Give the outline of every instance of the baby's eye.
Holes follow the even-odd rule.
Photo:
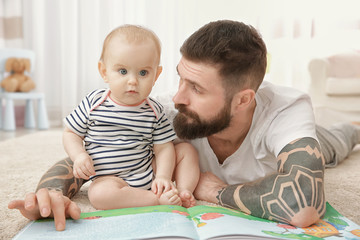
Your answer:
[[[149,72],[146,70],[142,70],[139,72],[140,76],[144,76]]]
[[[127,74],[127,70],[125,69],[120,69],[119,72],[120,74],[125,75]]]

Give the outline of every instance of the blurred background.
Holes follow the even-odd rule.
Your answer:
[[[36,58],[34,64],[35,70],[32,77],[36,83],[36,90],[46,94],[46,106],[51,126],[61,126],[62,120],[80,101],[88,92],[96,88],[106,87],[97,70],[97,64],[101,52],[103,40],[110,31],[121,24],[139,24],[152,29],[159,37],[162,43],[162,60],[163,72],[152,93],[154,94],[177,90],[178,79],[175,68],[180,58],[179,48],[189,35],[208,22],[223,19],[242,21],[255,27],[263,36],[269,52],[269,71],[265,79],[274,83],[293,87],[308,92],[310,83],[308,64],[311,59],[349,50],[360,51],[360,1],[354,0],[207,0],[0,0],[0,48],[25,48],[35,50]]]

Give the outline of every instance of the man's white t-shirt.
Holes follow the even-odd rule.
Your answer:
[[[239,184],[252,181],[277,171],[277,156],[284,147],[291,142],[297,139],[305,137],[309,137],[317,139],[315,127],[315,123],[312,105],[308,95],[295,89],[275,85],[268,82],[263,82],[255,96],[256,106],[251,127],[245,139],[237,151],[230,156],[221,165],[209,144],[207,138],[201,138],[190,141],[198,151],[200,162],[200,168],[202,172],[209,171],[213,173],[228,184]],[[157,99],[164,105],[166,113],[171,122],[176,113],[171,99],[161,98]]]

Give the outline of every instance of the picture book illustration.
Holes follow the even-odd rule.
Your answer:
[[[351,221],[336,211],[328,202],[325,216],[315,224],[306,228],[299,228],[286,224],[271,221],[255,217],[227,208],[216,206],[207,206],[203,205],[197,206],[187,209],[182,207],[169,205],[121,209],[102,211],[87,213],[82,213],[80,220],[67,220],[66,230],[61,232],[56,231],[53,220],[38,220],[31,223],[20,232],[14,239],[78,239],[81,235],[81,239],[147,239],[165,237],[173,237],[191,239],[198,239],[221,238],[225,236],[228,238],[240,239],[240,236],[257,239],[323,239],[327,240],[338,239],[360,239],[360,226]]]

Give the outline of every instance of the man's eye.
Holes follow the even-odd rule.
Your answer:
[[[192,88],[195,93],[200,93],[199,89],[195,86],[197,85],[193,85]]]
[[[120,69],[119,72],[120,74],[125,75],[127,74],[127,70],[125,69]]]
[[[144,76],[149,72],[146,70],[141,70],[139,73],[140,76]]]

